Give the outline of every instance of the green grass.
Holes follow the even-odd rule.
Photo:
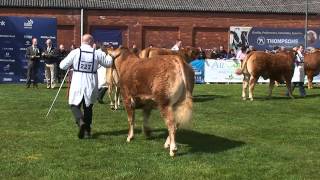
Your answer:
[[[255,102],[242,101],[240,97],[241,91],[241,85],[197,85],[195,89],[193,125],[192,129],[178,131],[177,138],[179,151],[177,157],[173,158],[169,157],[168,151],[162,148],[167,134],[166,129],[158,111],[154,111],[151,117],[151,123],[154,130],[151,139],[146,139],[141,131],[142,121],[142,111],[137,111],[136,134],[135,139],[130,143],[126,143],[127,126],[126,113],[122,110],[113,113],[106,105],[96,104],[94,110],[93,139],[87,140],[79,140],[76,135],[78,130],[68,107],[64,88],[58,99],[57,103],[48,119],[44,118],[50,104],[57,90],[47,90],[43,85],[38,89],[25,89],[23,85],[0,85],[0,179],[195,179],[320,179],[320,120],[319,116],[320,102],[320,89],[307,90],[308,95],[305,99],[298,98],[293,100],[283,97],[285,87],[274,88],[274,99],[266,100],[267,90],[267,85],[260,85],[256,87]]]

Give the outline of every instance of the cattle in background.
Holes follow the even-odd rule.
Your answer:
[[[318,75],[320,72],[320,51],[318,50],[316,51],[305,55],[304,64],[304,68],[306,76],[307,74],[308,82],[308,89],[314,88],[313,87],[313,83],[312,85],[313,77]]]
[[[242,97],[245,101],[247,97],[246,95],[246,91],[249,83],[249,99],[253,101],[253,93],[255,85],[261,75],[265,79],[270,79],[269,90],[269,97],[271,97],[275,81],[281,82],[285,81],[288,90],[288,94],[292,99],[291,80],[293,75],[294,69],[294,64],[295,52],[281,52],[276,54],[272,54],[259,51],[254,51],[249,53],[245,59],[242,65],[240,74],[244,75],[243,85],[242,92]]]
[[[112,68],[107,68],[107,72],[106,70],[107,75],[106,78],[107,76],[108,91],[107,91],[109,99],[110,99],[110,103],[111,109],[116,110],[120,107],[120,95],[119,80],[119,76],[117,72]]]
[[[171,49],[159,48],[147,48],[143,50],[139,53],[139,57],[142,59],[150,58],[162,55],[178,55],[182,57],[185,61],[187,63],[191,62],[192,60],[196,59],[200,52],[196,49],[191,47],[185,47],[178,51],[172,51]],[[187,85],[191,92],[193,92],[194,85],[195,81],[195,75],[193,70],[192,67],[187,64],[186,67],[186,77],[188,85]]]
[[[165,143],[164,146],[170,150],[170,156],[174,156],[177,150],[175,139],[176,130],[179,126],[190,122],[192,114],[192,107],[193,105],[191,91],[187,88],[186,73],[188,66],[180,56],[174,55],[159,56],[145,60],[140,59],[126,48],[119,48],[111,53],[115,58],[115,69],[119,74],[120,90],[123,100],[124,106],[127,112],[128,118],[129,130],[127,140],[129,142],[133,139],[134,135],[135,109],[143,109],[144,125],[144,132],[147,136],[150,135],[150,129],[148,123],[148,119],[153,108],[158,108],[167,126],[169,134]]]

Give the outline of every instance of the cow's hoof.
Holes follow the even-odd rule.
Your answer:
[[[253,98],[250,98],[250,101],[253,101]]]
[[[242,97],[242,100],[245,101],[247,100],[246,97]]]
[[[164,146],[165,149],[167,149],[171,146],[170,145],[169,143],[165,143]]]
[[[173,149],[175,150],[170,150],[170,153],[169,153],[171,157],[174,157],[176,155],[177,149]]]
[[[133,137],[127,137],[127,142],[131,142],[133,139]]]

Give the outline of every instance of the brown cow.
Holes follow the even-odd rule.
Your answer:
[[[305,55],[304,68],[306,76],[307,74],[308,82],[308,89],[314,88],[313,87],[313,83],[312,85],[313,77],[318,75],[320,72],[320,51],[316,51]]]
[[[191,47],[187,47],[177,51],[172,51],[171,49],[159,48],[147,48],[141,51],[139,55],[139,56],[141,59],[145,59],[155,57],[161,55],[178,55],[182,57],[185,61],[187,63],[192,61],[199,53],[200,52]],[[195,77],[194,71],[190,65],[186,64],[186,77],[188,85],[187,85],[191,92],[193,92]]]
[[[165,120],[169,133],[164,146],[170,149],[170,156],[174,156],[177,150],[175,139],[176,130],[178,126],[187,123],[191,120],[193,102],[191,92],[187,89],[186,72],[187,65],[181,57],[175,55],[159,56],[146,60],[141,60],[132,53],[126,48],[119,48],[111,53],[115,58],[115,68],[119,74],[120,78],[120,90],[128,117],[129,130],[127,140],[129,142],[134,138],[135,109],[142,109],[144,116],[144,133],[148,136],[150,132],[150,129],[147,123],[152,109],[155,108],[159,108],[162,116]]]
[[[256,83],[261,75],[264,79],[270,79],[269,90],[269,97],[271,97],[275,81],[281,82],[285,80],[289,95],[292,99],[291,80],[293,75],[294,69],[294,60],[295,56],[294,52],[284,52],[273,54],[257,51],[249,53],[244,61],[241,69],[244,76],[243,84],[242,95],[243,100],[246,100],[246,90],[249,83],[249,99],[253,101],[253,95],[254,87]]]

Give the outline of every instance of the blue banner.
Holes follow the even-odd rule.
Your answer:
[[[93,36],[95,41],[98,42],[102,43],[104,45],[111,45],[115,48],[118,48],[121,44],[122,46],[122,30],[118,28],[94,28],[92,34]]]
[[[291,48],[300,44],[304,45],[305,41],[304,37],[305,33],[305,30],[301,28],[302,29],[290,28],[257,28],[253,27],[249,32],[248,37],[249,45],[253,45],[255,49],[260,50],[273,50],[275,46],[276,47],[279,46],[277,47],[283,46],[287,48]],[[320,48],[319,31],[317,30],[308,30],[307,36],[308,40],[308,47],[311,47]]]
[[[191,62],[190,63],[190,64],[192,67],[195,73],[195,83],[200,84],[204,83],[204,66],[205,60],[201,59],[203,60],[196,59],[198,60],[195,60]]]
[[[56,46],[57,23],[56,18],[23,17],[8,16],[0,16],[0,79],[0,83],[18,83],[26,81],[27,65],[27,59],[25,58],[26,48],[31,46],[31,41],[33,37],[38,38],[38,47],[43,48],[45,47],[45,42],[48,38],[52,39],[53,45]],[[44,64],[42,60],[38,72],[38,78],[40,82],[44,80]]]

